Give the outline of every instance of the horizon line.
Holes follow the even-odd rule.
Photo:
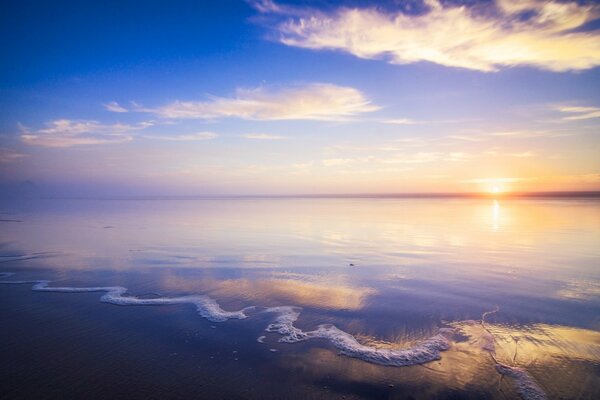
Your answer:
[[[518,192],[489,193],[485,192],[428,192],[384,193],[335,193],[297,194],[265,194],[191,195],[125,195],[89,196],[39,196],[39,199],[54,200],[62,199],[77,200],[208,200],[231,199],[325,199],[370,199],[434,198],[488,198],[492,199],[511,198],[600,198],[600,191],[522,191]]]

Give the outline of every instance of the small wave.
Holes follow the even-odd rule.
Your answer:
[[[284,336],[278,341],[289,343],[294,343],[311,339],[326,339],[344,355],[372,363],[387,366],[407,366],[427,363],[441,358],[440,352],[448,349],[450,345],[449,337],[454,333],[452,329],[442,328],[438,334],[410,348],[404,349],[382,349],[364,345],[358,342],[355,337],[331,324],[323,324],[318,326],[316,330],[306,332],[292,325],[297,321],[302,308],[291,306],[269,307],[264,311],[278,314],[274,322],[267,327],[266,331],[279,333]]]
[[[221,322],[231,319],[243,319],[247,318],[246,312],[255,307],[247,307],[238,311],[226,311],[221,308],[215,300],[207,296],[199,295],[195,295],[175,297],[144,298],[140,298],[132,296],[123,296],[127,292],[127,288],[118,286],[112,287],[52,287],[48,286],[51,281],[43,280],[33,280],[31,281],[0,281],[3,284],[33,284],[32,290],[37,291],[50,292],[73,293],[106,292],[100,299],[101,302],[124,306],[135,305],[162,305],[185,304],[191,304],[195,305],[199,314],[203,317],[214,322]],[[0,277],[4,278],[14,275],[9,273],[3,273]]]
[[[547,398],[545,393],[535,380],[525,369],[518,367],[514,367],[501,363],[496,363],[495,367],[498,372],[503,375],[508,376],[515,380],[517,390],[523,399],[528,400],[543,400]]]

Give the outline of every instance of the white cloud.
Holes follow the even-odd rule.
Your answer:
[[[279,5],[275,4],[275,2],[271,0],[260,0],[258,1],[250,1],[249,3],[254,7],[260,12],[263,13],[277,12],[281,12],[286,8]]]
[[[243,138],[255,140],[281,140],[285,139],[285,137],[278,135],[269,134],[261,133],[250,133],[242,135]]]
[[[562,113],[570,114],[571,115],[561,118],[564,120],[583,120],[587,119],[600,118],[600,108],[596,107],[570,106],[559,106],[555,108]]]
[[[114,102],[111,102],[104,104],[103,105],[105,109],[112,112],[123,113],[128,112],[128,110],[120,105],[116,102],[112,101]]]
[[[473,159],[474,158],[478,157],[478,155],[476,155],[464,152],[449,152],[444,159],[446,161],[457,162],[461,162]]]
[[[446,137],[454,140],[466,141],[471,142],[478,142],[483,140],[480,136],[472,135],[450,135]]]
[[[170,104],[156,108],[136,108],[135,111],[144,112],[151,112],[161,117],[176,119],[210,119],[232,117],[253,120],[343,120],[358,114],[379,110],[379,108],[371,103],[362,92],[354,88],[327,84],[311,84],[272,91],[264,88],[248,89],[238,89],[235,97],[226,98],[222,97],[214,97],[207,101],[176,101]]]
[[[278,6],[270,0],[254,3],[256,9],[262,13],[276,15],[286,19],[275,23],[274,27],[278,41],[286,45],[311,49],[339,50],[366,59],[383,59],[395,64],[408,64],[423,61],[431,62],[450,67],[459,67],[483,71],[495,71],[502,67],[521,66],[530,66],[553,71],[584,70],[600,65],[600,33],[596,31],[576,31],[583,25],[597,18],[600,14],[598,5],[580,3],[575,1],[519,0],[499,0],[483,13],[480,7],[443,5],[440,0],[424,0],[429,10],[421,14],[411,15],[400,12],[388,12],[375,8],[348,8],[342,7],[329,11],[320,11],[308,8]]]
[[[309,162],[291,164],[290,167],[298,172],[307,172],[311,170],[315,163],[314,161],[307,161]]]
[[[48,122],[44,128],[33,131],[23,125],[19,125],[21,131],[20,138],[25,144],[47,147],[68,147],[82,145],[93,145],[126,142],[132,140],[131,132],[142,130],[153,125],[151,122],[143,122],[135,125],[123,124],[103,124],[97,121],[85,120],[74,120],[62,119]]]
[[[402,119],[393,119],[381,120],[381,122],[386,124],[403,125],[409,125],[416,124],[417,122],[413,120],[405,118],[400,118]]]
[[[161,135],[157,136],[151,135],[145,135],[142,137],[149,139],[153,139],[171,141],[197,141],[210,140],[219,137],[217,133],[206,131],[202,131],[204,132],[199,132],[195,133],[178,135]]]
[[[569,131],[549,130],[545,131],[539,130],[525,130],[503,131],[483,132],[479,130],[470,135],[451,135],[447,137],[450,139],[468,141],[476,142],[493,139],[519,139],[552,138],[557,138],[562,137],[571,136],[575,133]]]

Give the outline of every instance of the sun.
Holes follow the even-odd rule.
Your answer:
[[[501,195],[503,191],[503,189],[498,185],[494,185],[490,187],[488,193],[493,196],[496,197]]]

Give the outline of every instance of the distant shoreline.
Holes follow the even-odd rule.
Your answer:
[[[43,196],[39,199],[48,200],[198,200],[273,199],[420,199],[418,198],[426,199],[430,198],[437,199],[461,199],[478,198],[499,199],[540,198],[575,199],[600,198],[600,191],[548,191],[544,192],[516,192],[495,194],[491,193],[392,193],[373,193],[325,194],[305,194],[283,195],[207,195],[187,196],[167,195],[145,196]]]

